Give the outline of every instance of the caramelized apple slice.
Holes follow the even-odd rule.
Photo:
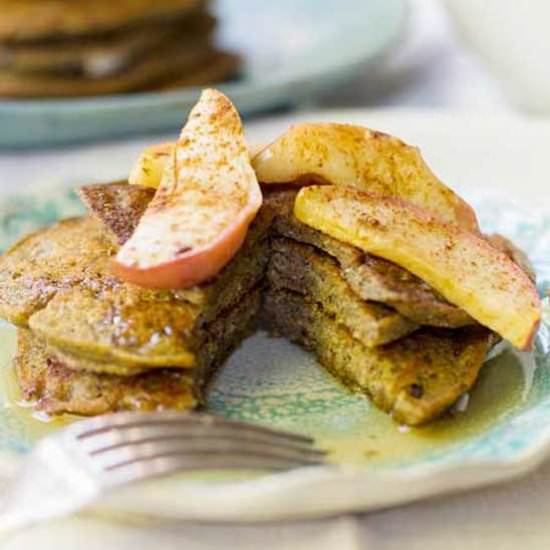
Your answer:
[[[313,180],[341,186],[353,187],[370,192],[399,197],[436,213],[443,221],[456,223],[470,230],[479,230],[474,210],[434,175],[421,157],[419,150],[406,144],[394,137],[358,126],[328,123],[295,125],[273,143],[257,154],[252,163],[260,183],[285,183]]]
[[[295,215],[302,222],[333,237],[400,265],[422,279],[443,295],[447,300],[463,309],[480,323],[490,328],[520,349],[529,349],[540,318],[540,301],[536,289],[526,273],[506,254],[496,249],[483,238],[456,225],[444,223],[427,211],[396,198],[366,193],[354,189],[331,186],[313,186],[300,189],[295,202]]]
[[[131,237],[118,252],[114,266],[114,272],[124,280],[143,286],[159,288],[184,288],[198,284],[215,276],[240,248],[250,224],[262,204],[262,195],[251,164],[239,115],[227,97],[215,90],[206,90],[192,111],[170,158],[160,186]]]
[[[134,185],[140,185],[153,188],[159,188],[165,168],[176,144],[172,142],[166,143],[156,144],[146,148],[142,153],[132,169],[127,182]]]
[[[167,143],[156,144],[146,148],[141,154],[138,160],[131,170],[128,180],[128,183],[157,189],[160,185],[164,170],[167,163],[175,146],[175,142],[165,142]],[[265,145],[251,147],[249,154],[252,159]]]

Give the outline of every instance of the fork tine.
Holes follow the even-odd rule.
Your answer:
[[[146,460],[153,456],[162,456],[176,454],[191,456],[200,455],[217,455],[226,456],[232,454],[237,454],[242,457],[247,456],[267,457],[277,459],[286,460],[304,465],[320,463],[325,456],[320,452],[311,453],[306,449],[294,449],[271,444],[254,442],[240,443],[236,446],[235,441],[230,439],[220,440],[194,440],[166,439],[149,442],[136,442],[129,446],[112,448],[99,454],[93,456],[94,464],[104,469],[110,469],[122,464],[137,461]]]
[[[316,454],[322,453],[313,447],[311,443],[306,443],[284,438],[275,438],[270,434],[259,432],[242,430],[238,427],[228,426],[213,426],[207,428],[201,425],[181,425],[173,423],[156,424],[129,426],[106,431],[97,431],[84,439],[79,439],[79,444],[84,450],[92,455],[100,454],[118,448],[141,443],[177,439],[189,441],[193,440],[208,441],[229,441],[234,445],[237,441],[243,444],[252,443],[276,445],[283,448]]]
[[[85,439],[94,435],[98,432],[148,425],[156,425],[170,423],[175,423],[189,425],[198,425],[209,429],[214,426],[226,426],[230,428],[237,429],[242,433],[253,433],[269,435],[274,438],[288,440],[303,443],[312,444],[313,440],[309,437],[291,432],[273,429],[263,426],[235,420],[231,420],[203,413],[163,411],[152,413],[146,413],[126,412],[100,416],[77,423],[71,426],[72,434],[79,439]]]
[[[106,482],[111,485],[118,485],[171,474],[176,472],[218,470],[247,470],[270,471],[282,471],[305,466],[313,466],[318,464],[308,464],[275,457],[236,454],[222,455],[214,455],[205,453],[190,456],[185,454],[181,455],[156,456],[145,459],[147,460],[122,463],[104,472],[103,476]]]
[[[72,425],[65,432],[65,442],[79,452],[81,457],[87,458],[90,466],[104,483],[114,485],[172,473],[179,470],[246,469],[274,471],[324,464],[325,452],[315,448],[311,438],[243,422],[235,421],[198,413],[163,412],[159,413],[120,413],[98,417]]]

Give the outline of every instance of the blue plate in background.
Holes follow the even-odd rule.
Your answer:
[[[244,55],[245,62],[242,77],[237,81],[219,87],[231,96],[241,113],[247,114],[285,105],[294,105],[330,88],[351,77],[369,61],[376,59],[401,33],[406,14],[405,0],[280,0],[270,3],[253,0],[222,0],[214,6],[221,20],[220,43]],[[145,93],[80,99],[40,100],[0,100],[0,147],[17,147],[40,146],[84,141],[179,127],[200,92],[196,87],[178,91]]]

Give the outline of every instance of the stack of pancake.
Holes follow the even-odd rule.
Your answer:
[[[0,96],[15,97],[86,96],[201,85],[226,79],[234,75],[239,65],[238,58],[234,54],[217,49],[214,43],[215,19],[208,11],[207,1],[197,0],[0,0]]]
[[[80,191],[90,213],[87,217],[63,221],[22,239],[0,259],[0,315],[19,327],[19,348],[16,360],[17,375],[25,397],[36,401],[37,408],[52,413],[67,412],[90,414],[119,410],[173,408],[184,409],[196,406],[203,398],[209,380],[231,350],[248,334],[263,304],[263,315],[270,329],[315,352],[322,365],[347,385],[370,396],[374,403],[400,421],[414,426],[436,418],[473,385],[495,338],[489,330],[476,324],[465,312],[447,302],[422,281],[396,265],[367,254],[300,223],[291,212],[296,190],[264,190],[264,203],[240,251],[213,281],[187,290],[172,291],[144,289],[115,279],[108,266],[111,258],[132,233],[154,191],[148,188],[121,183],[86,187]]]
[[[89,415],[121,410],[189,409],[202,401],[204,389],[215,369],[248,332],[260,306],[260,285],[268,259],[267,229],[269,222],[265,210],[256,220],[241,251],[212,282],[187,290],[171,291],[146,289],[122,282],[111,274],[109,264],[121,243],[127,238],[151,197],[151,190],[122,185],[92,187],[83,191],[86,201],[99,209],[99,215],[65,220],[22,239],[0,259],[0,315],[19,327],[19,342],[15,368],[25,398],[36,402],[37,408],[49,413],[67,412]]]
[[[267,290],[264,296],[265,317],[278,333],[314,352],[321,363],[334,375],[348,386],[368,395],[376,405],[399,421],[411,425],[424,423],[440,415],[474,384],[494,339],[490,331],[478,325],[463,311],[448,303],[424,282],[395,264],[367,254],[301,223],[292,214],[295,191],[274,192],[269,200],[277,204],[271,232],[271,253],[267,273]]]

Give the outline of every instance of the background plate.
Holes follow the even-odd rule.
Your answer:
[[[549,333],[550,311],[547,307],[535,354],[516,354],[508,350],[487,364],[464,412],[423,429],[407,430],[397,425],[362,398],[351,394],[321,370],[311,356],[283,340],[267,338],[262,332],[251,338],[233,355],[210,393],[210,408],[216,413],[307,433],[331,450],[331,458],[337,466],[298,471],[258,478],[244,473],[239,477],[173,478],[126,490],[101,503],[101,509],[116,513],[205,520],[244,521],[303,517],[384,507],[448,491],[469,488],[514,477],[528,471],[546,457],[550,448],[550,337]],[[511,119],[480,119],[412,113],[349,112],[310,114],[306,118],[358,122],[394,132],[423,147],[429,162],[450,182],[463,175],[459,186],[477,208],[484,231],[499,231],[515,239],[535,260],[541,293],[550,283],[550,267],[545,258],[550,247],[550,213],[520,206],[497,190],[515,180],[512,155],[507,154],[507,146],[525,161],[524,148],[529,150],[530,170],[546,165],[546,128]],[[81,208],[66,185],[37,193],[29,187],[27,195],[0,199],[0,248],[24,232]],[[26,413],[8,406],[0,412],[0,458],[6,468],[17,463],[20,455],[44,429]],[[0,364],[6,374],[13,349],[15,331],[7,325],[0,329]],[[290,121],[277,119],[254,127],[251,132],[259,140],[269,139]],[[535,183],[523,179],[522,191],[537,189]],[[492,175],[486,186],[479,185],[487,172]],[[534,198],[534,202],[544,202],[543,195]],[[117,158],[116,151],[109,150],[109,157]],[[121,168],[112,164],[113,176]],[[46,427],[53,430],[59,423],[53,422]]]
[[[376,59],[402,32],[406,12],[404,0],[280,0],[273,2],[258,2],[254,0],[223,0],[216,4],[221,20],[221,43],[243,55],[245,63],[240,81],[219,86],[223,91],[229,94],[241,113],[246,114],[270,108],[297,104],[352,76],[367,61]],[[41,146],[87,140],[177,127],[197,98],[199,90],[194,87],[180,91],[97,97],[93,99],[0,101],[0,147]]]

